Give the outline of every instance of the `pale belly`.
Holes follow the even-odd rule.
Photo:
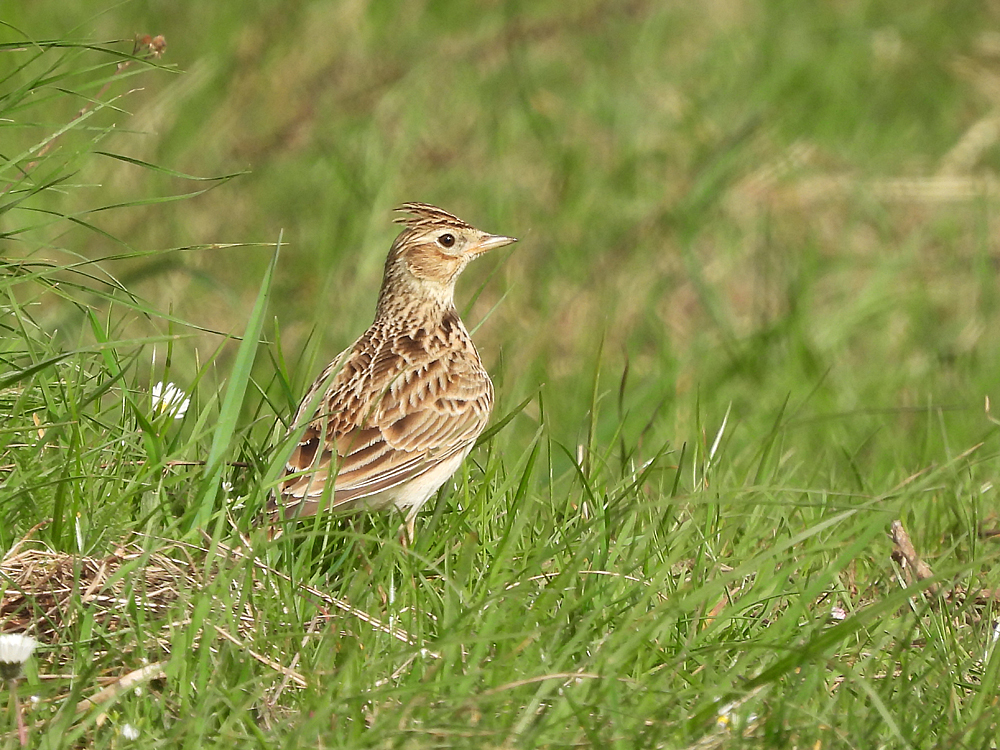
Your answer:
[[[470,448],[441,463],[423,474],[400,485],[381,492],[344,503],[335,505],[335,509],[383,510],[394,506],[410,518],[414,517],[420,509],[457,470],[471,450]]]

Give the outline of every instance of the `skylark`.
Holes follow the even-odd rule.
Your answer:
[[[488,251],[517,241],[513,238],[485,233],[437,207],[420,203],[407,203],[396,209],[411,215],[395,220],[405,226],[389,250],[374,321],[366,332],[327,366],[306,394],[297,411],[289,432],[305,429],[287,461],[284,476],[267,507],[272,521],[311,516],[324,507],[349,510],[397,508],[404,513],[407,537],[412,543],[416,513],[458,468],[487,424],[494,398],[493,385],[454,304],[455,281],[469,262]]]

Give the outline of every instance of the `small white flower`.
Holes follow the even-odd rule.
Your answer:
[[[28,660],[38,644],[35,638],[22,634],[13,634],[9,633],[0,635],[0,678],[7,680],[15,680],[20,677],[23,664]]]
[[[174,419],[182,419],[190,404],[190,398],[186,397],[186,393],[171,382],[165,384],[161,381],[155,384],[152,389],[152,403],[154,411],[163,414],[171,414]]]
[[[228,494],[232,492],[234,488],[231,482],[227,481],[223,481],[221,484],[221,487],[224,492]]]
[[[123,737],[127,740],[133,740],[139,739],[140,733],[139,729],[127,723],[122,726],[121,732]]]

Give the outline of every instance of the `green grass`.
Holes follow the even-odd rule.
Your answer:
[[[0,33],[0,551],[0,629],[33,632],[43,641],[18,688],[34,747],[127,747],[126,723],[153,747],[996,747],[1000,652],[994,648],[998,543],[980,532],[997,528],[997,427],[983,408],[1000,372],[997,213],[998,138],[992,126],[996,12],[977,4],[768,4],[508,3],[176,3],[172,5],[32,2],[6,8]],[[485,229],[522,238],[509,252],[480,260],[464,274],[457,297],[498,388],[493,430],[419,521],[416,545],[400,547],[397,517],[318,517],[271,542],[253,525],[281,468],[284,425],[317,370],[369,323],[392,227],[389,209],[408,199],[437,203]],[[898,518],[936,578],[910,587],[887,534]],[[192,399],[183,419],[153,408],[149,391],[159,381],[178,383]],[[167,55],[120,68],[136,33],[164,34]],[[76,705],[120,677],[148,667],[144,679],[93,707]],[[0,747],[18,747],[13,711],[0,714]]]

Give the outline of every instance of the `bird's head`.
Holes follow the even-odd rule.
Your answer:
[[[489,251],[516,242],[515,238],[489,234],[473,227],[457,217],[437,207],[420,203],[405,203],[396,210],[410,214],[395,220],[405,227],[393,244],[387,259],[381,296],[407,294],[442,303],[450,307],[453,303],[454,286],[456,279],[471,260]]]

